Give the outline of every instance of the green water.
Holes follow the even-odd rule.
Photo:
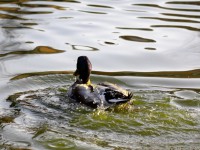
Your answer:
[[[150,89],[140,89],[137,87],[132,87],[129,83],[115,77],[95,75],[92,76],[93,83],[97,83],[106,79],[111,82],[117,83],[123,87],[128,87],[135,93],[132,99],[129,103],[107,109],[99,108],[94,110],[81,104],[75,103],[67,98],[66,95],[69,85],[73,83],[72,75],[46,75],[42,76],[35,76],[12,81],[13,86],[20,83],[24,85],[36,83],[42,85],[49,83],[55,86],[43,89],[17,93],[9,96],[7,100],[11,108],[3,109],[1,126],[2,124],[2,148],[8,149],[12,147],[17,148],[42,149],[131,149],[198,149],[200,145],[199,142],[200,115],[199,111],[200,101],[199,102],[200,95],[198,90],[190,89],[167,88],[160,90],[156,86],[154,90]],[[65,81],[62,85],[54,85],[60,81],[56,80]]]
[[[200,19],[200,6],[199,1],[139,0],[125,0],[121,1],[113,0],[85,0],[81,1],[71,0],[0,0],[0,7],[0,138],[0,149],[5,150],[100,150],[164,149],[175,150],[200,150],[200,65],[199,61]],[[69,87],[75,80],[72,74],[75,69],[76,60],[79,55],[87,55],[91,60],[93,67],[91,78],[93,84],[106,81],[118,85],[133,92],[133,97],[129,103],[107,109],[100,108],[92,109],[70,100],[66,95]]]

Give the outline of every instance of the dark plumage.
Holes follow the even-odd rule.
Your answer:
[[[101,107],[99,106],[108,107],[117,104],[124,103],[128,101],[133,97],[132,93],[119,87],[116,85],[109,83],[106,82],[95,85],[90,83],[90,74],[92,69],[92,65],[87,56],[79,56],[77,62],[77,68],[75,72],[74,73],[75,76],[78,76],[76,82],[72,85],[70,87],[68,92],[68,96],[72,99],[73,99],[81,103],[85,104],[94,108]]]

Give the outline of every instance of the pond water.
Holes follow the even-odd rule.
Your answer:
[[[194,0],[100,0],[16,0],[0,0],[0,7],[0,137],[0,149],[49,150],[111,149],[113,150],[136,149],[200,149],[200,29],[200,1]],[[93,65],[93,70],[91,78],[93,83],[97,83],[106,81],[117,84],[135,93],[130,103],[107,110],[99,109],[94,110],[79,104],[70,102],[66,95],[67,89],[74,81],[72,74],[75,69],[77,56],[85,55],[89,57]]]

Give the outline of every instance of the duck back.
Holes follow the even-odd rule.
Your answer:
[[[88,85],[86,84],[81,84],[75,83],[71,86],[69,90],[68,95],[70,98],[75,100],[86,105],[94,108],[101,107],[108,107],[112,106],[116,104],[124,103],[128,101],[132,98],[132,93],[119,87],[116,85],[109,83],[106,82],[95,85],[93,84]]]

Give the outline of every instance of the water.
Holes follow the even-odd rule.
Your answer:
[[[200,32],[200,1],[140,0],[125,0],[121,1],[113,0],[109,1],[101,0],[90,1],[86,0],[81,1],[73,0],[0,0],[0,97],[0,149],[6,149],[60,150],[67,149],[110,149],[114,150],[127,149],[200,149],[200,73],[199,68]],[[88,55],[93,65],[92,82],[97,83],[105,81],[111,82],[133,91],[134,97],[128,104],[107,110],[98,109],[94,110],[70,101],[66,96],[67,89],[74,81],[72,74],[75,69],[76,60],[79,55]]]

